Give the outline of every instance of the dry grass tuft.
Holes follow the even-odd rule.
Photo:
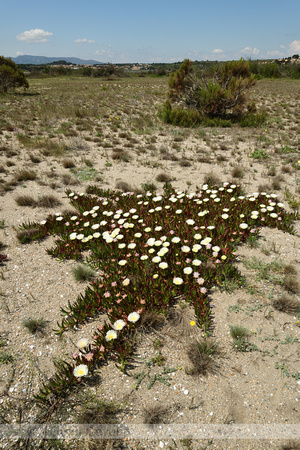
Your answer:
[[[158,405],[150,405],[152,406],[144,407],[142,413],[143,419],[143,423],[146,424],[154,424],[165,423],[165,417],[168,411],[168,408]]]
[[[218,365],[215,359],[215,357],[221,354],[219,346],[217,343],[210,339],[205,339],[201,341],[196,340],[192,342],[188,346],[187,351],[187,355],[189,359],[192,364],[192,368],[188,369],[187,373],[191,375],[205,375],[209,373],[217,373]]]
[[[272,305],[276,310],[289,314],[297,314],[298,311],[299,313],[300,307],[300,303],[297,299],[287,295],[281,295],[283,296],[277,298],[273,300]]]

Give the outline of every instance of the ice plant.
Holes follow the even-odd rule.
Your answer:
[[[136,323],[140,318],[140,316],[137,312],[133,312],[129,314],[128,317],[128,321],[132,323]]]
[[[73,373],[76,378],[80,378],[86,376],[87,376],[88,372],[88,366],[83,364],[80,365],[75,367]]]

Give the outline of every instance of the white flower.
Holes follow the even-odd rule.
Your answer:
[[[185,245],[186,246],[182,246],[181,249],[182,252],[187,253],[190,251],[190,247]]]
[[[93,224],[91,228],[94,230],[96,230],[101,226],[99,224],[94,224],[94,226]]]
[[[72,191],[69,195],[69,197],[73,197],[75,195]]]
[[[140,232],[136,233],[135,232],[134,237],[139,238],[142,236],[142,233],[138,233]]]
[[[181,211],[183,210],[179,209],[175,211],[176,214],[180,214],[183,212]]]
[[[195,266],[200,266],[202,263],[200,260],[196,259],[192,261],[192,264]]]
[[[151,230],[151,228],[150,227],[146,227],[145,230],[145,232],[150,232]]]
[[[211,230],[215,229],[215,226],[208,226],[207,229]]]
[[[70,219],[70,220],[75,221],[77,218],[76,214],[74,217],[73,215]]]
[[[172,197],[168,199],[173,203],[177,202],[177,198],[176,197]]]
[[[88,367],[86,365],[82,364],[80,365],[75,367],[73,373],[76,378],[78,378],[86,376],[88,373]]]
[[[107,223],[108,222],[104,220],[100,222],[100,226],[105,226]]]
[[[202,238],[201,234],[198,233],[194,235],[194,239],[199,240]]]
[[[214,246],[213,248],[212,246],[212,250],[213,252],[217,252],[217,253],[220,251],[220,247],[216,246]]]
[[[182,278],[178,277],[174,277],[173,279],[173,283],[176,285],[181,285],[183,282]]]
[[[207,237],[201,241],[201,245],[205,246],[211,242],[212,240],[212,238],[211,237]]]
[[[71,239],[69,240],[73,240],[76,239],[77,235],[77,233],[75,232],[71,234],[70,234],[69,238]]]
[[[241,223],[239,227],[242,229],[247,229],[248,227],[248,225],[246,223],[242,223],[242,225]]]
[[[190,267],[185,267],[183,271],[185,275],[186,274],[191,274],[193,271],[194,270]]]
[[[128,317],[128,321],[134,323],[138,321],[140,317],[140,316],[137,312],[133,312],[129,314]]]
[[[117,263],[121,266],[122,266],[126,265],[127,261],[125,260],[121,260]],[[122,245],[121,243],[120,245]]]
[[[121,330],[126,326],[126,322],[120,319],[116,321],[113,325],[114,330],[118,330],[117,331]]]
[[[157,254],[158,256],[163,257],[169,250],[167,248],[163,247]]]
[[[229,215],[227,214],[222,214],[221,216],[224,220],[228,219]]]
[[[119,235],[116,235],[116,239],[118,240],[122,240],[124,237],[125,236],[121,234],[117,234]]]
[[[155,209],[151,209],[147,212],[150,213],[151,213],[151,214],[155,212]]]
[[[82,349],[86,347],[87,347],[88,343],[88,339],[84,338],[81,338],[77,343],[77,345],[76,343],[77,348]]]
[[[130,214],[127,212],[123,214],[123,217],[129,217]]]
[[[159,263],[161,261],[161,257],[160,256],[156,256],[152,258],[152,262],[155,263]]]
[[[84,237],[81,241],[84,243],[88,242],[89,238],[88,240],[88,237]]]
[[[148,255],[143,255],[139,258],[142,260],[147,260],[148,259]]]
[[[162,230],[162,226],[156,226],[154,230],[157,231],[161,231]]]
[[[92,208],[94,211],[100,210],[98,209],[101,208],[97,205]]]
[[[196,222],[192,219],[187,219],[186,222],[188,225],[194,225],[195,223]]]
[[[267,210],[269,211],[273,211],[274,209],[274,207],[272,206],[267,206]]]
[[[159,278],[158,277],[158,274],[154,274],[152,278],[155,279]]]
[[[136,211],[136,209],[132,208],[134,209],[130,209],[129,212],[129,213],[134,214]]]
[[[119,249],[122,249],[126,247],[126,244],[124,243],[120,243],[118,246]]]
[[[135,243],[132,243],[128,244],[128,246],[129,249],[133,249],[137,246],[136,245]]]
[[[168,242],[164,242],[163,245],[163,247],[169,247],[170,245],[170,243]]]
[[[56,221],[60,221],[63,220],[63,217],[60,216],[56,218]]]
[[[150,250],[149,248],[149,253],[151,254],[155,252],[155,249],[151,248]]]
[[[91,211],[84,211],[83,214],[83,216],[87,216],[90,212]]]
[[[114,330],[109,330],[106,334],[106,338],[105,336],[106,341],[108,341],[108,342],[117,338],[117,332]]]
[[[158,267],[162,269],[167,269],[168,268],[168,264],[165,262],[161,262]]]
[[[271,212],[270,217],[275,218],[279,217],[278,216],[276,213],[272,213]]]
[[[100,237],[100,233],[99,232],[95,232],[94,234],[93,232],[93,237],[95,238],[99,238]]]
[[[215,197],[214,202],[220,202],[220,198],[216,198]]]
[[[180,242],[180,238],[178,237],[173,237],[171,241],[173,243],[179,243]]]
[[[155,202],[157,202],[162,200],[162,196],[156,196],[158,197],[154,197],[153,200]]]
[[[281,208],[284,208],[284,204],[282,203],[278,203],[277,206]]]
[[[156,240],[154,239],[156,238],[149,238],[147,241],[147,245],[149,246],[153,246],[154,245]]]
[[[194,244],[196,245],[193,245],[192,250],[194,252],[198,252],[202,247],[202,246],[198,244]]]
[[[122,281],[122,285],[127,286],[130,284],[130,280],[131,279],[127,278]]]
[[[76,236],[77,240],[82,240],[84,237],[84,235],[82,234],[80,234]]]
[[[154,243],[154,245],[158,247],[162,245],[162,241],[160,240],[156,240]]]

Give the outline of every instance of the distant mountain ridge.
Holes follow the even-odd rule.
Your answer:
[[[20,55],[15,58],[10,58],[17,64],[31,64],[36,65],[47,64],[51,63],[55,61],[59,61],[63,60],[69,63],[83,65],[87,65],[104,64],[100,62],[93,60],[83,60],[79,58],[73,57],[50,57],[40,56],[24,55]]]

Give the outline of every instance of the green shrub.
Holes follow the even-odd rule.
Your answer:
[[[193,111],[193,119],[195,110],[201,116],[205,116],[209,118],[216,118],[228,119],[228,115],[235,118],[240,118],[249,113],[249,107],[252,113],[255,108],[253,104],[249,102],[246,95],[246,91],[255,84],[255,79],[250,70],[249,62],[242,59],[238,61],[231,61],[214,66],[210,71],[203,71],[197,72],[193,71],[191,60],[185,59],[178,70],[171,74],[169,81],[169,92],[168,97],[172,102],[183,105],[189,111]],[[167,104],[162,118],[167,121],[172,118],[172,111],[171,104]],[[170,123],[174,123],[173,119]]]

